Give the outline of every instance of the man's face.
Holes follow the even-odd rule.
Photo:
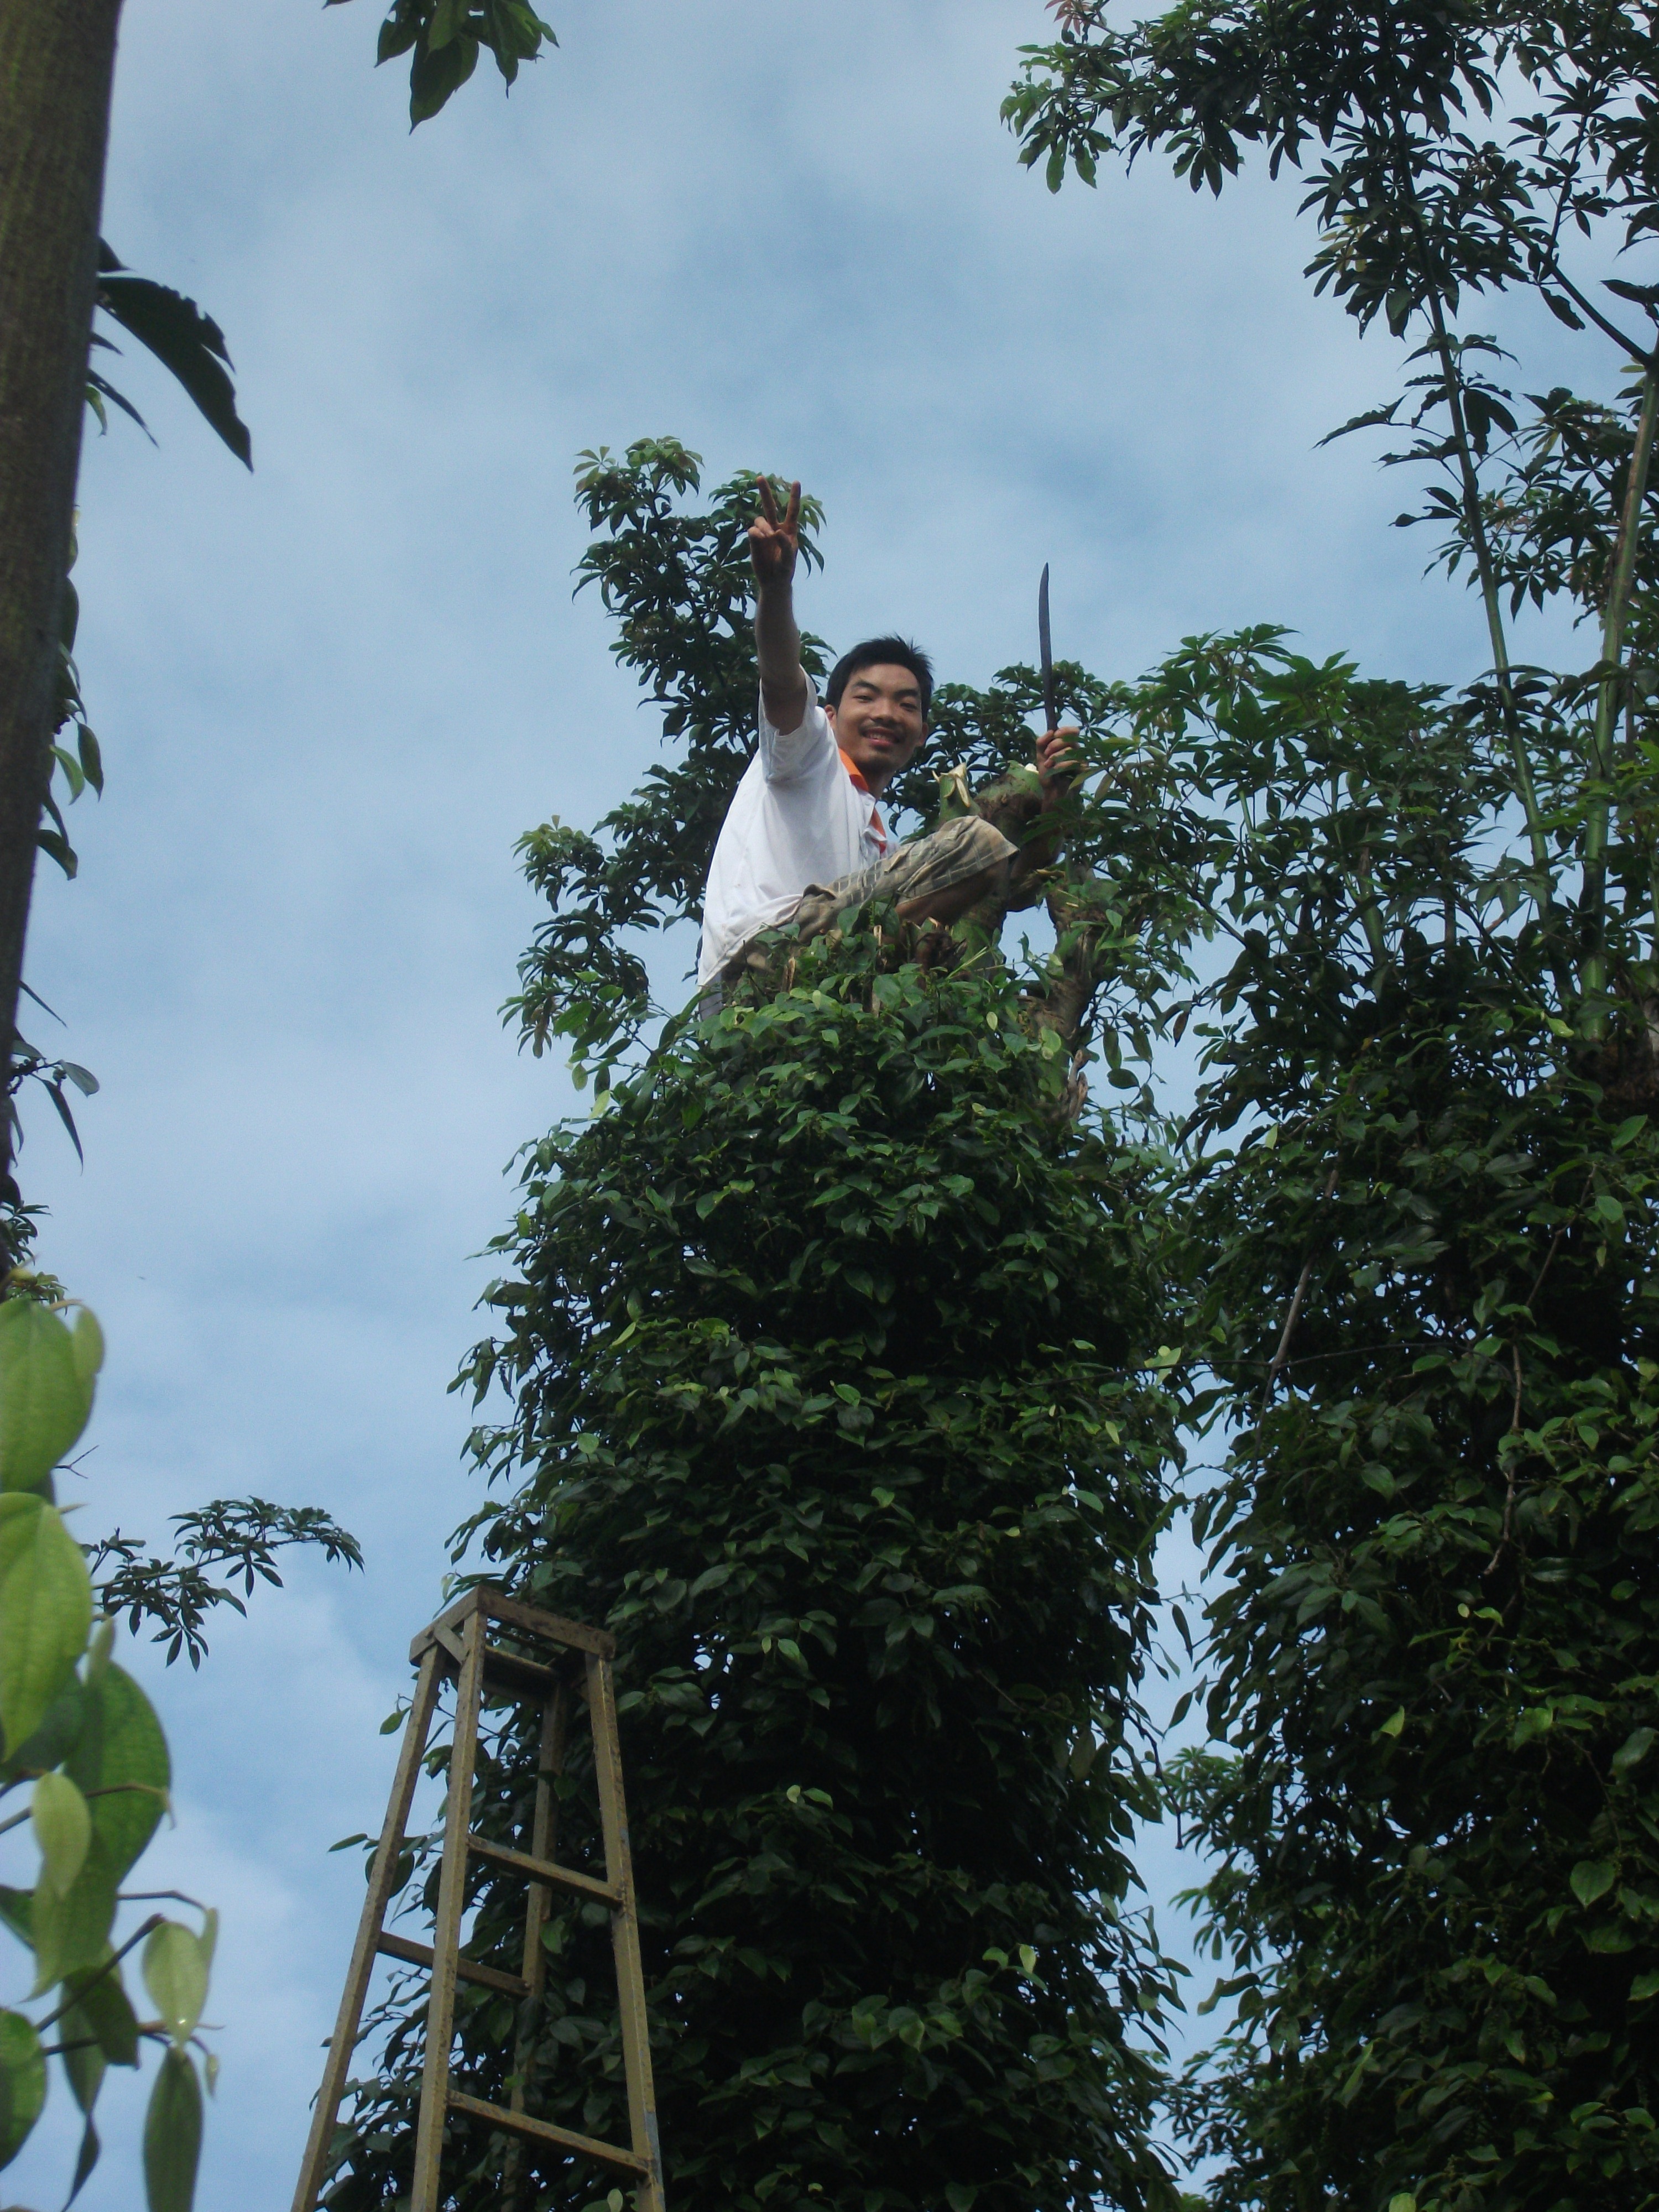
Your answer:
[[[860,770],[872,792],[878,793],[915,757],[926,740],[927,728],[919,684],[915,675],[903,666],[879,664],[855,671],[848,682],[838,707],[826,710],[838,744]]]

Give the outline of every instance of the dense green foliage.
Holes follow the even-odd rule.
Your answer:
[[[645,676],[677,754],[591,837],[550,824],[526,841],[529,870],[552,904],[514,1007],[534,1045],[563,1034],[610,1092],[592,1121],[531,1150],[495,1341],[481,1346],[465,1379],[511,1393],[511,1418],[477,1434],[477,1459],[504,1492],[463,1530],[491,1578],[617,1634],[625,1759],[669,2187],[677,2207],[837,2206],[848,2212],[1161,2204],[1171,2191],[1150,2139],[1169,1972],[1130,1898],[1129,1826],[1156,1804],[1137,1702],[1151,1624],[1150,1559],[1176,1444],[1151,1158],[1106,1117],[1077,1120],[1071,1040],[1048,1018],[1066,949],[933,969],[911,961],[889,914],[780,960],[775,990],[746,983],[718,1014],[669,1022],[652,1052],[651,935],[694,916],[709,844],[751,745],[756,683],[743,539],[753,479],[738,479],[688,515],[696,459],[663,440],[585,459],[580,491],[604,531],[584,563],[619,623],[619,655]],[[557,1966],[544,2004],[462,1998],[458,2065],[488,2095],[522,2072],[529,2109],[591,2131],[618,2129],[621,2081],[601,1914],[568,1912],[550,1931]],[[1132,1006],[1170,956],[1165,908],[1128,882],[1132,854],[1177,838],[1180,826],[1130,807],[1139,769],[1078,799],[1063,896],[1089,905],[1078,952],[1103,1003]],[[364,2083],[332,2205],[389,2204],[406,2175],[421,2026],[419,1981],[392,1996],[379,2076]],[[987,693],[940,692],[941,749],[970,775],[1012,781],[1030,753],[1034,675],[1015,668]],[[480,1764],[489,1829],[521,1832],[535,1757],[508,1729]],[[518,1893],[478,1871],[475,1952],[510,1960],[522,1925]],[[494,2201],[507,2147],[454,2130],[453,2202]],[[1072,670],[1091,763],[1112,770],[1111,694]],[[594,1819],[579,1757],[563,1786],[560,1855],[591,1855]],[[536,2203],[580,2207],[598,2195],[594,2174],[550,2166]],[[939,811],[940,787],[925,770],[894,795],[913,817]],[[1111,1082],[1137,1090],[1112,1036]]]
[[[1238,2027],[1182,2101],[1199,2145],[1226,2157],[1218,2204],[1469,2204],[1644,2203],[1652,2182],[1659,1899],[1659,1761],[1651,1765],[1659,1648],[1653,1254],[1659,1139],[1615,1051],[1590,1059],[1542,1004],[1541,945],[1480,927],[1496,902],[1477,842],[1502,786],[1468,718],[1434,698],[1346,677],[1197,660],[1164,696],[1188,779],[1233,800],[1237,842],[1216,883],[1218,908],[1242,927],[1239,956],[1217,994],[1212,1066],[1176,1242],[1187,1250],[1192,1339],[1236,1434],[1224,1484],[1198,1511],[1230,1577],[1212,1603],[1211,1753],[1187,1761],[1176,1796],[1221,1861],[1204,1903],[1237,1969]]]
[[[1237,2026],[1187,2094],[1194,2138],[1223,2158],[1217,2204],[1462,2212],[1651,2205],[1659,2106],[1659,1802],[1650,1752],[1659,1721],[1652,1262],[1659,991],[1651,668],[1659,612],[1650,520],[1658,289],[1599,270],[1655,230],[1659,97],[1652,10],[1632,6],[1188,9],[1116,29],[1102,0],[1063,0],[1057,42],[1031,53],[1006,112],[1057,187],[1070,161],[1092,183],[1105,153],[1168,149],[1178,172],[1217,191],[1255,147],[1276,175],[1302,168],[1320,236],[1310,276],[1414,345],[1401,397],[1347,426],[1406,428],[1400,462],[1426,471],[1440,562],[1479,589],[1491,668],[1455,697],[1199,659],[1166,686],[1172,789],[1211,814],[1211,900],[1236,958],[1207,1003],[1208,1058],[1177,1232],[1191,1303],[1189,1357],[1207,1363],[1232,1453],[1200,1521],[1215,1540],[1207,1753],[1188,1762],[1176,1794],[1218,1863],[1203,1901],[1236,1973]],[[1493,291],[1531,294],[1590,347],[1593,395],[1510,389],[1507,356],[1469,318]],[[1523,604],[1565,606],[1601,634],[1591,665],[1548,672],[1514,663],[1506,626]]]
[[[1207,1903],[1235,1954],[1244,2029],[1189,2108],[1206,2146],[1230,2156],[1219,2203],[1382,2203],[1408,2191],[1424,2206],[1647,2203],[1655,2185],[1659,1977],[1659,1487],[1654,1271],[1659,1134],[1570,1070],[1543,1022],[1511,1019],[1457,957],[1429,960],[1394,1022],[1332,990],[1327,1013],[1376,1026],[1346,1060],[1279,1074],[1277,1122],[1218,1170],[1192,1220],[1213,1358],[1244,1429],[1221,1494],[1201,1509],[1236,1577],[1215,1618],[1210,1728],[1237,1755],[1197,1760],[1182,1793],[1224,1863]],[[1268,1372],[1298,1279],[1304,1288],[1279,1401],[1261,1411]]]
[[[519,1510],[490,1526],[489,1546],[560,1608],[597,1598],[629,1656],[633,1797],[641,1888],[653,1900],[660,2011],[686,2023],[660,2058],[678,2200],[753,2203],[818,2185],[827,2204],[929,2204],[951,2183],[994,2205],[1136,2202],[1145,2190],[1147,2073],[1124,2039],[1162,1993],[1157,1965],[1123,1918],[1127,1820],[1147,1800],[1130,1741],[1168,1419],[1140,1367],[1158,1314],[1139,1238],[1110,1228],[1110,1197],[1133,1164],[1100,1146],[1058,1159],[1039,1114],[1065,1063],[1022,1036],[1009,993],[858,973],[834,962],[769,1007],[735,1011],[603,1121],[579,1152],[538,1154],[521,1251],[527,1289],[505,1352],[520,1412],[499,1449],[537,1470]]]

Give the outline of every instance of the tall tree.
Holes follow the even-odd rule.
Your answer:
[[[1428,2212],[1652,2202],[1659,1986],[1659,1636],[1654,1328],[1659,959],[1651,671],[1659,611],[1651,531],[1658,287],[1599,273],[1656,228],[1656,20],[1649,8],[1224,6],[1114,27],[1097,0],[1062,0],[1057,41],[1033,52],[1006,112],[1057,188],[1070,163],[1091,183],[1105,155],[1167,149],[1194,185],[1219,191],[1254,148],[1276,176],[1301,172],[1320,240],[1308,274],[1368,328],[1377,317],[1414,343],[1407,389],[1351,425],[1407,430],[1391,462],[1424,470],[1440,562],[1475,586],[1486,673],[1454,696],[1322,681],[1206,649],[1166,673],[1175,788],[1216,802],[1211,902],[1237,954],[1208,1007],[1212,1036],[1184,1201],[1191,1354],[1206,1360],[1234,1438],[1224,1482],[1200,1508],[1224,1577],[1210,1607],[1212,1751],[1188,1763],[1177,1795],[1218,1858],[1204,1907],[1237,1961],[1237,2027],[1188,2087],[1188,2123],[1220,2165],[1215,2203],[1295,2209],[1331,2202]],[[1494,337],[1472,320],[1494,290],[1528,295],[1581,337],[1587,391],[1525,391]],[[1592,633],[1590,665],[1551,672],[1519,665],[1509,627],[1523,603],[1565,605]]]
[[[67,0],[40,0],[7,9],[0,26],[0,1037],[10,1062],[39,826],[50,778],[59,678],[59,647],[97,273],[99,222],[119,0],[82,8]],[[0,1168],[10,1156],[9,1116],[0,1127]]]
[[[1006,964],[981,929],[951,946],[915,942],[883,910],[814,945],[779,937],[769,976],[745,980],[715,1018],[674,1015],[709,846],[750,748],[757,691],[745,541],[755,479],[738,477],[696,509],[696,457],[660,440],[585,459],[580,491],[600,531],[583,565],[619,624],[617,651],[661,703],[671,757],[591,836],[550,823],[525,841],[528,870],[552,902],[515,1006],[533,1046],[565,1036],[606,1099],[594,1121],[532,1147],[504,1279],[488,1294],[501,1323],[464,1379],[511,1402],[473,1441],[479,1468],[504,1491],[460,1533],[491,1578],[616,1632],[629,1808],[669,2196],[677,2206],[1003,2212],[1174,2203],[1151,2125],[1169,1972],[1132,1900],[1131,1826],[1154,1802],[1137,1698],[1151,1632],[1150,1563],[1174,1438],[1154,1172],[1133,1112],[1079,1115],[1071,1062],[1091,1008],[1110,1007],[1108,1097],[1139,1098],[1132,1032],[1167,975],[1187,826],[1149,799],[1155,757],[1121,770],[1108,687],[1065,672],[1100,788],[1074,799],[1069,863],[1048,884],[1059,939]],[[593,2135],[621,2124],[602,1911],[555,1916],[547,1990],[522,2005],[461,1999],[456,2065],[471,2086]],[[1011,668],[988,690],[938,693],[935,736],[947,773],[912,775],[900,810],[1005,801],[1029,772],[1036,677]],[[334,2207],[391,2204],[405,2186],[424,2010],[418,1978],[392,1991],[341,2156]],[[456,2123],[447,2154],[451,2203],[591,2206],[605,2180]],[[538,1749],[507,1721],[485,1748],[477,1800],[487,1833],[518,1837],[533,1797]],[[474,1862],[474,1955],[506,1959],[522,1934],[520,1895]],[[578,1755],[561,1784],[560,1856],[580,1867],[597,1848],[589,1773]]]

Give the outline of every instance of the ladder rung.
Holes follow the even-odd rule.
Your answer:
[[[451,2089],[447,2101],[451,2110],[538,2142],[604,2163],[628,2172],[642,2176],[649,2171],[647,2160],[633,2152]]]
[[[620,1893],[613,1887],[580,1872],[524,1854],[473,1835],[469,1838],[467,1848],[476,1856],[532,1881],[568,1889],[617,1909],[621,1905]]]
[[[550,1668],[495,1645],[485,1646],[485,1676],[495,1675],[544,1694],[557,1686],[559,1678]]]
[[[521,1998],[531,1995],[529,1985],[522,1978],[460,1957],[455,1962],[458,1978]],[[431,1948],[383,1930],[375,1945],[378,1952],[430,1970],[434,1957]]]

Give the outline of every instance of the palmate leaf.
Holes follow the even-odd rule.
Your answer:
[[[251,434],[237,414],[230,360],[222,329],[191,301],[167,287],[126,270],[107,246],[100,242],[97,305],[146,347],[173,374],[221,439],[251,469]],[[134,407],[95,375],[89,382],[145,427]]]
[[[102,1608],[113,1618],[125,1612],[134,1634],[146,1618],[157,1623],[155,1642],[168,1644],[168,1665],[185,1650],[195,1668],[208,1648],[201,1625],[207,1611],[223,1602],[242,1613],[246,1607],[233,1589],[215,1582],[205,1570],[228,1568],[230,1584],[240,1578],[245,1596],[252,1594],[258,1580],[280,1589],[283,1578],[275,1563],[276,1551],[295,1544],[319,1547],[327,1560],[362,1567],[362,1551],[356,1539],[318,1507],[287,1507],[257,1498],[213,1501],[201,1510],[174,1516],[176,1551],[173,1559],[143,1559],[143,1543],[116,1531],[94,1548],[92,1561]]]

